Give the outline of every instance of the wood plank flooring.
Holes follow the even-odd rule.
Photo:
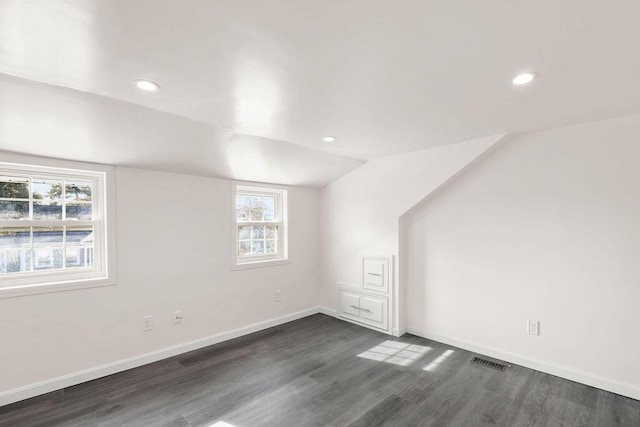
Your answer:
[[[512,366],[504,372],[469,363],[473,353],[408,334],[398,339],[323,315],[314,315],[291,323],[131,370],[0,408],[0,426],[205,426],[209,427],[288,426],[576,426],[640,426],[640,402],[518,366]]]

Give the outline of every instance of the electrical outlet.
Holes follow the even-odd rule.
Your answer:
[[[182,323],[183,319],[183,315],[181,310],[177,310],[173,312],[173,322],[174,324],[178,324]]]
[[[533,320],[527,319],[527,333],[533,335],[540,335],[540,322],[536,320]]]
[[[275,292],[275,296],[274,297],[276,302],[281,302],[281,292],[280,290],[276,290]]]
[[[153,316],[149,315],[150,316],[144,316],[142,319],[142,330],[145,331],[149,331],[153,329]]]

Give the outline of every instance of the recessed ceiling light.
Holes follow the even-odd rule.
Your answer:
[[[527,73],[522,73],[516,76],[512,81],[513,85],[523,85],[529,83],[533,80],[534,80],[535,76],[533,73],[525,72]]]
[[[337,138],[334,136],[326,136],[322,138],[324,142],[329,142],[327,143],[334,142],[335,142]]]
[[[151,92],[155,91],[159,89],[159,85],[153,82],[148,80],[138,79],[133,82],[136,87],[142,90]]]

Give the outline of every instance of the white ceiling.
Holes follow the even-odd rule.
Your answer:
[[[49,157],[216,177],[319,188],[361,165],[361,161],[288,143],[246,135],[177,116],[109,98],[57,87],[49,87],[33,82],[0,74],[0,149],[8,151]]]
[[[255,0],[231,1],[191,0],[5,0],[0,2],[0,73],[77,90],[135,104],[207,125],[224,151],[231,135],[254,135],[253,143],[291,154],[291,160],[303,154],[311,159],[322,151],[332,154],[316,164],[342,163],[337,176],[361,163],[339,156],[366,159],[437,146],[504,132],[521,132],[640,112],[640,85],[634,83],[640,71],[640,55],[636,55],[640,33],[638,1],[566,0],[511,1],[497,0],[406,1],[338,0]],[[527,87],[512,87],[510,79],[522,70],[536,71],[539,78]],[[162,85],[158,93],[143,93],[130,84],[134,78],[148,78]],[[198,152],[177,141],[186,165],[198,161]],[[326,134],[338,136],[338,144],[328,145],[320,140]],[[321,184],[335,177],[330,173],[310,180]],[[228,173],[209,166],[223,177]]]

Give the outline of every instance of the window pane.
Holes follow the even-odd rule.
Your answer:
[[[276,241],[274,240],[266,240],[265,252],[268,253],[276,253]]]
[[[34,270],[62,269],[63,265],[63,248],[36,248],[34,251]]]
[[[75,202],[67,202],[66,209],[66,219],[91,220],[92,218],[92,204],[84,202]]]
[[[251,226],[240,226],[239,229],[238,236],[238,240],[249,240],[251,237]]]
[[[42,180],[33,180],[33,198],[39,200],[55,201],[62,202],[62,181]]]
[[[27,178],[13,177],[0,176],[0,198],[12,198],[29,199],[29,182]]]
[[[274,225],[268,225],[265,227],[266,231],[265,237],[268,239],[275,239],[278,232],[278,227]]]
[[[250,196],[238,195],[236,198],[236,205],[237,221],[249,221],[250,217],[251,205]]]
[[[263,213],[262,209],[252,209],[251,212],[251,221],[262,221],[263,219]]]
[[[30,230],[27,226],[26,228],[4,228],[0,230],[0,274],[6,273],[25,272],[31,271],[30,235]]]
[[[33,219],[49,220],[62,219],[62,182],[58,181],[42,180],[33,180],[33,197],[34,201],[33,208]]]
[[[62,247],[63,241],[63,227],[52,227],[50,228],[33,228],[34,252],[34,270],[38,270],[59,269],[63,267],[63,251]]]
[[[275,210],[275,197],[266,196],[263,198],[264,208],[266,210],[276,211]]]
[[[0,219],[7,220],[28,219],[29,215],[29,201],[0,201]]]
[[[275,211],[269,210],[265,210],[263,214],[264,221],[274,221],[276,220]]]
[[[277,226],[266,226],[266,233],[265,237],[269,239],[273,239],[276,238],[277,232]]]
[[[33,231],[34,247],[61,247],[63,243],[63,227],[52,227],[50,228],[34,228]]]
[[[263,239],[264,237],[264,226],[253,226],[252,234],[252,238],[255,239]]]
[[[246,255],[250,253],[251,251],[251,242],[249,241],[243,241],[239,242],[239,247],[238,251],[239,255]]]
[[[7,250],[0,250],[0,274],[11,273],[27,272],[31,271],[31,261],[30,250],[25,249],[21,250]]]
[[[21,227],[19,228],[4,228],[0,229],[0,248],[5,249],[9,249],[30,248],[30,228],[26,227]]]
[[[79,247],[67,247],[65,250],[65,255],[66,265],[69,267],[79,263],[80,253]]]
[[[44,202],[34,200],[33,207],[33,218],[40,220],[55,220],[62,219],[62,205],[47,203],[42,203]]]
[[[264,248],[265,246],[264,241],[260,240],[261,241],[252,241],[252,253],[255,254],[259,254],[264,253]]]
[[[242,210],[238,209],[237,212],[237,221],[240,222],[249,222],[250,220],[250,210]]]
[[[74,246],[65,248],[65,262],[67,268],[76,268],[89,267],[93,266],[93,248],[85,246]]]
[[[251,221],[263,221],[263,215],[264,209],[263,196],[251,196]]]
[[[90,226],[86,227],[67,227],[66,234],[66,246],[89,246],[93,245],[93,227]]]
[[[251,208],[256,210],[260,210],[264,209],[263,201],[263,197],[261,196],[251,196]]]
[[[92,184],[84,182],[77,182],[73,183],[71,182],[67,182],[66,185],[65,197],[68,202],[73,201],[81,201],[88,202],[92,201]]]

